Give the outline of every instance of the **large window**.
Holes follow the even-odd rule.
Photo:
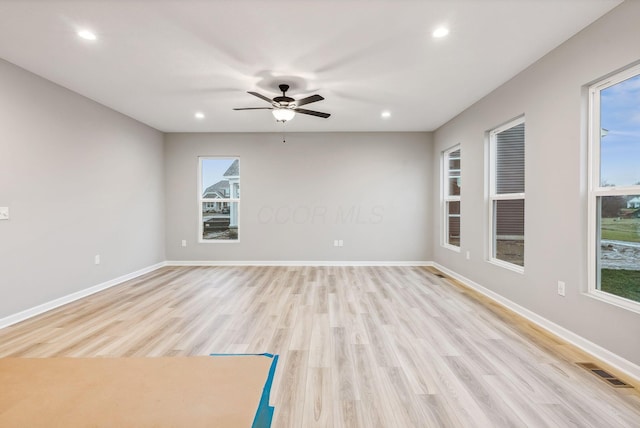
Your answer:
[[[489,200],[490,208],[490,261],[518,271],[523,271],[524,265],[525,235],[524,231],[525,221],[525,127],[524,118],[520,118],[493,130],[489,134],[490,154]]]
[[[590,124],[589,143],[590,147],[589,230],[590,257],[589,289],[591,293],[611,302],[640,312],[640,233],[640,65],[599,82],[590,87]]]
[[[206,157],[199,157],[199,197],[200,228],[199,232],[200,242],[230,242],[238,240],[240,192],[240,167],[238,158]]]
[[[442,162],[443,226],[443,245],[459,251],[460,247],[460,233],[461,219],[460,215],[461,193],[461,154],[460,147],[457,146],[443,152]]]

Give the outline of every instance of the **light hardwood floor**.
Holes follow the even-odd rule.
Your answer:
[[[574,363],[595,360],[474,292],[421,267],[167,267],[0,331],[0,357],[99,357],[201,355],[213,353],[273,353],[281,355],[272,392],[272,402],[276,407],[274,427],[598,427],[640,427],[640,396],[637,389],[615,389]]]

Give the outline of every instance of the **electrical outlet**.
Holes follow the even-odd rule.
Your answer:
[[[339,240],[338,242],[338,246],[341,247],[343,247],[344,243],[343,244],[343,240]]]
[[[181,242],[181,246],[184,247],[188,246],[187,245],[187,241],[186,240],[182,240]]]
[[[9,218],[9,207],[0,207],[0,220],[8,220]]]
[[[338,240],[334,240],[334,244],[333,242],[334,247],[338,247],[339,240],[338,242]]]
[[[561,296],[565,296],[565,282],[561,281],[558,281],[557,288],[558,286],[558,294]]]
[[[466,260],[470,260],[470,251],[466,251]]]
[[[95,255],[94,260],[95,265],[99,265],[100,263],[100,255]]]

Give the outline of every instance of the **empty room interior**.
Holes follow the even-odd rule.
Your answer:
[[[249,426],[298,427],[639,427],[640,419],[640,2],[632,0],[327,1],[0,1],[0,362],[70,362],[71,372],[82,372],[75,364],[103,362],[203,361],[197,357],[267,355],[274,360],[265,387],[269,422],[260,422],[262,406],[239,394]],[[0,368],[0,426],[22,426],[46,407],[60,421],[77,410],[34,402],[33,412],[21,406],[36,398],[17,398],[14,369]],[[195,378],[192,393],[203,400],[169,399],[180,422],[153,422],[153,426],[237,426],[200,413],[212,393],[233,396],[221,383]],[[130,408],[108,403],[94,426],[138,426],[134,392]],[[224,369],[234,380],[249,369]],[[101,389],[101,380],[79,395]]]

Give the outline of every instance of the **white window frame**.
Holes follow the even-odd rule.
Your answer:
[[[600,97],[601,91],[633,77],[640,75],[640,64],[592,84],[589,88],[588,145],[588,181],[589,185],[588,196],[588,229],[587,233],[588,253],[587,295],[597,299],[635,312],[640,313],[640,303],[601,290],[597,287],[600,252],[600,240],[599,236],[600,228],[598,217],[598,198],[609,196],[635,195],[640,194],[640,185],[602,187],[600,178],[600,141],[601,135],[600,112]]]
[[[457,246],[453,244],[449,243],[449,219],[450,215],[447,208],[449,202],[461,202],[461,195],[449,195],[449,188],[450,170],[449,168],[450,154],[458,150],[460,151],[460,162],[462,153],[460,143],[442,152],[441,163],[441,180],[442,184],[441,189],[441,198],[442,226],[441,245],[444,247],[457,252],[461,252],[461,235],[460,238],[460,245]],[[460,214],[456,215],[460,218],[460,226],[461,224],[461,209]],[[461,173],[462,163],[458,172]]]
[[[198,182],[197,187],[198,195],[197,199],[198,207],[198,242],[207,244],[211,243],[220,244],[231,244],[240,242],[240,197],[236,198],[232,197],[233,192],[230,190],[229,198],[220,198],[216,199],[212,198],[204,198],[203,193],[205,189],[202,188],[202,166],[204,160],[215,159],[223,159],[236,160],[240,163],[240,156],[198,156]],[[235,239],[203,239],[204,228],[202,204],[207,202],[220,202],[237,203],[238,217],[237,221],[238,237]]]
[[[500,194],[496,193],[496,138],[497,134],[526,122],[523,115],[489,131],[488,139],[489,153],[489,163],[488,168],[489,172],[488,187],[488,207],[489,216],[488,235],[489,239],[488,254],[488,261],[493,264],[513,271],[519,273],[524,273],[524,266],[520,266],[494,257],[495,251],[495,236],[496,222],[494,206],[496,201],[503,200],[525,200],[525,193],[504,193]],[[525,243],[526,241],[526,226],[525,228]],[[525,142],[525,153],[526,151],[526,140]],[[526,138],[526,130],[525,132],[525,140]]]

